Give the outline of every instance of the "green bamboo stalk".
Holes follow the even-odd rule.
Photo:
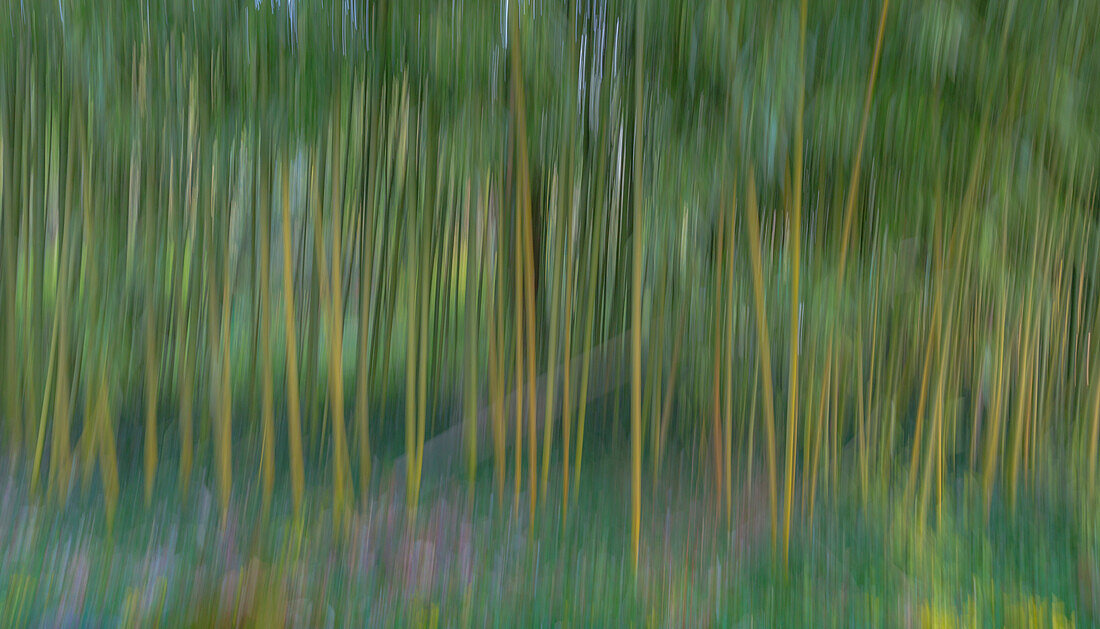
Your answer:
[[[476,228],[477,217],[471,214],[469,181],[467,182],[464,203],[464,239],[465,263],[461,291],[464,295],[466,372],[465,377],[464,406],[466,456],[469,496],[473,498],[477,461],[477,394],[478,386],[477,371],[478,367],[477,352],[477,325],[478,317],[477,294],[480,281],[480,243],[474,243],[474,232]]]
[[[558,333],[563,279],[558,267],[564,262],[562,249],[566,235],[563,221],[559,220],[559,227],[551,260],[551,274],[553,285],[551,292],[549,341],[547,357],[547,382],[545,396],[545,403],[542,462],[540,485],[540,495],[543,503],[545,503],[549,473],[553,429],[554,407],[556,392]],[[556,175],[552,180],[549,207],[561,217],[566,213],[558,206],[557,181]]]
[[[574,272],[576,265],[574,261],[576,244],[573,232],[574,215],[572,174],[570,170],[567,177],[566,210],[566,229],[563,235],[567,240],[563,279],[565,283],[565,291],[563,321],[564,328],[563,339],[563,360],[564,370],[562,384],[562,454],[563,458],[562,471],[563,478],[562,493],[562,513],[564,518],[568,510],[570,477],[570,458],[572,442],[573,406],[572,390],[574,373],[572,365],[572,342],[574,303]]]
[[[361,91],[362,104],[360,117],[363,137],[369,135],[370,149],[362,162],[363,175],[367,180],[368,189],[363,203],[360,252],[358,321],[357,342],[358,346],[356,372],[355,418],[359,449],[359,473],[360,492],[365,502],[370,480],[371,470],[370,415],[370,377],[377,364],[370,362],[379,343],[379,326],[375,324],[375,338],[371,340],[370,333],[372,321],[371,297],[376,288],[372,282],[374,270],[374,242],[376,235],[374,204],[378,202],[374,195],[377,186],[373,172],[378,167],[374,157],[378,152],[378,125],[372,125],[366,115],[366,93]]]
[[[410,241],[408,246],[409,256],[407,279],[406,353],[405,410],[405,442],[407,469],[406,474],[409,482],[406,496],[408,517],[410,521],[414,521],[416,516],[418,489],[418,477],[416,468],[417,384],[417,347],[419,326],[418,299],[420,291],[419,268],[419,247],[410,211],[406,225],[406,234]]]
[[[494,471],[498,507],[502,512],[505,488],[506,454],[506,431],[503,414],[504,392],[504,353],[503,300],[500,295],[503,290],[503,273],[501,269],[501,248],[503,244],[503,227],[498,227],[497,245],[494,250],[493,280],[494,284],[490,302],[491,313],[490,322],[491,328],[488,341],[492,429],[492,435],[494,447]]]
[[[631,476],[632,490],[631,513],[631,554],[633,567],[636,575],[639,560],[641,501],[642,423],[642,383],[641,364],[643,247],[644,233],[642,196],[643,88],[643,5],[639,0],[635,20],[635,65],[634,70],[635,104],[633,167],[633,205],[632,256],[631,316]]]
[[[763,282],[762,259],[760,248],[759,222],[754,173],[750,167],[748,179],[748,196],[749,206],[746,212],[752,272],[760,370],[763,376],[764,420],[766,443],[766,457],[768,472],[771,534],[773,550],[777,541],[778,527],[778,505],[774,409],[770,348],[766,316],[766,308]]]
[[[282,193],[282,212],[281,216],[284,308],[286,343],[286,376],[288,427],[293,508],[296,520],[300,518],[304,489],[304,468],[301,438],[301,416],[299,394],[297,343],[295,320],[294,293],[290,226],[291,222],[290,215],[289,169],[285,157],[281,165]]]
[[[534,523],[535,509],[537,502],[537,471],[538,467],[536,441],[535,353],[534,270],[530,201],[531,197],[529,177],[525,104],[520,46],[519,9],[516,0],[510,0],[509,15],[510,58],[512,105],[515,127],[514,134],[516,157],[517,246],[521,247],[522,252],[517,261],[522,273],[519,294],[523,302],[523,327],[527,373],[526,374],[527,412],[529,503],[531,522]],[[516,413],[518,422],[522,413]]]
[[[579,489],[587,412],[589,376],[590,374],[592,341],[595,319],[595,307],[597,300],[595,274],[589,272],[587,284],[586,309],[584,324],[584,335],[581,347],[584,352],[578,396],[579,406],[577,417],[577,434],[576,438],[573,489],[574,496],[579,493]]]
[[[725,257],[724,249],[725,227],[725,213],[720,211],[717,239],[717,249],[715,257],[715,281],[716,307],[711,308],[711,318],[713,326],[713,345],[711,370],[711,395],[712,399],[711,418],[711,454],[715,485],[715,493],[718,512],[722,511],[721,505],[725,498],[723,487],[725,465],[723,427],[724,423],[722,415],[724,407],[721,400],[722,382],[722,369],[724,362],[723,338],[724,318],[720,305],[722,301],[721,289],[724,283],[722,275],[722,262]]]
[[[273,489],[275,469],[274,391],[274,381],[270,340],[271,334],[270,308],[271,296],[270,281],[270,229],[271,201],[270,160],[264,154],[260,159],[260,198],[258,210],[259,270],[257,280],[259,284],[259,364],[261,372],[261,450],[260,473],[263,513],[268,514]]]
[[[59,325],[62,311],[59,306],[55,308],[51,327],[49,357],[47,363],[47,374],[45,384],[43,388],[37,432],[35,443],[33,461],[31,470],[30,489],[31,494],[36,494],[40,471],[42,454],[44,446],[49,394],[52,389],[54,374],[59,365],[58,346]],[[59,304],[61,286],[59,282],[58,288]]]
[[[725,461],[726,516],[727,522],[732,522],[733,446],[733,419],[732,415],[733,373],[733,343],[735,303],[734,292],[735,227],[737,215],[736,189],[731,196],[727,238],[725,304],[726,321],[723,351],[725,362],[725,380],[723,384],[725,391],[724,405]],[[678,347],[680,341],[678,337],[676,342]],[[676,349],[673,355],[679,355]]]
[[[228,513],[232,487],[232,423],[231,340],[230,336],[232,284],[231,280],[229,248],[229,233],[230,217],[227,212],[223,221],[224,237],[219,237],[218,242],[223,253],[222,257],[220,309],[220,363],[218,372],[220,376],[217,436],[217,479],[223,527],[227,524]],[[216,186],[216,174],[212,173],[212,208],[216,206],[214,202]]]
[[[413,516],[419,500],[423,462],[423,454],[426,426],[427,385],[426,387],[428,346],[432,339],[428,335],[430,310],[429,291],[429,278],[420,278],[417,314],[419,321],[419,328],[417,342],[417,364],[415,448],[414,452],[415,464],[414,468],[415,480],[412,486],[414,490],[412,496]],[[428,245],[427,250],[418,262],[418,266],[430,269],[430,260],[431,250],[438,249],[436,233],[433,229],[428,236],[428,221],[424,221],[422,237]],[[416,325],[414,318],[411,322]]]
[[[343,172],[342,163],[343,157],[338,136],[341,135],[336,126],[341,119],[339,105],[335,117],[336,121],[330,128],[330,142],[333,146],[333,192],[330,200],[331,248],[332,259],[329,265],[331,278],[328,288],[330,292],[328,336],[329,344],[329,361],[328,378],[330,390],[333,427],[334,485],[335,516],[339,523],[344,518],[348,493],[354,493],[347,488],[351,478],[348,456],[344,408],[345,404],[343,386],[343,309],[341,276],[343,264],[341,253],[341,230],[344,198],[343,200],[341,176]]]

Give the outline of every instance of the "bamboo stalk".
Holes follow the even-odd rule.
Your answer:
[[[381,342],[380,325],[373,317],[374,313],[371,307],[375,292],[381,295],[382,290],[373,283],[374,269],[376,228],[374,210],[375,205],[380,203],[377,197],[379,185],[376,174],[378,170],[380,124],[377,119],[372,120],[366,113],[369,100],[366,88],[362,87],[360,93],[361,105],[360,110],[361,138],[362,150],[369,151],[361,160],[362,177],[367,180],[367,190],[360,204],[363,208],[360,214],[359,302],[358,316],[355,405],[355,418],[359,455],[359,479],[361,500],[365,503],[370,481],[372,469],[370,430],[370,378],[379,365],[376,360],[378,346]],[[370,337],[372,324],[374,328],[374,338]],[[385,102],[384,94],[380,102]]]
[[[631,513],[631,554],[634,571],[637,575],[639,557],[641,501],[642,423],[642,390],[641,357],[642,319],[642,286],[644,245],[644,232],[642,196],[643,90],[643,5],[639,0],[635,17],[635,66],[634,71],[635,93],[634,141],[633,162],[633,210],[632,251],[631,324],[631,478],[632,490]]]
[[[66,229],[69,235],[65,238],[62,268],[64,277],[59,286],[60,297],[57,307],[60,314],[58,343],[57,370],[57,383],[55,387],[54,412],[52,424],[51,452],[48,485],[58,498],[62,499],[67,495],[70,470],[71,443],[70,428],[72,403],[70,399],[71,389],[69,366],[70,362],[70,349],[69,298],[72,257],[71,230],[71,204],[66,202]],[[36,474],[38,467],[37,461],[34,468]]]
[[[42,454],[44,446],[49,394],[51,392],[55,370],[60,368],[60,362],[58,354],[58,343],[59,327],[62,311],[60,307],[55,307],[50,336],[50,346],[47,364],[47,374],[45,384],[43,388],[33,460],[31,471],[30,490],[32,494],[36,493],[40,471]],[[58,294],[60,295],[61,287],[59,283]],[[58,304],[62,303],[59,298]]]
[[[112,528],[117,507],[119,492],[119,480],[117,464],[114,431],[112,394],[109,390],[109,384],[106,373],[105,356],[105,348],[100,348],[97,386],[95,390],[95,422],[98,427],[96,440],[98,457],[104,490],[104,500],[108,529]]]
[[[1022,332],[1022,342],[1020,352],[1019,379],[1013,424],[1012,447],[1008,470],[1009,493],[1008,498],[1010,508],[1014,510],[1017,493],[1017,488],[1025,424],[1027,420],[1027,407],[1032,378],[1031,370],[1032,342],[1032,322],[1035,263],[1037,259],[1038,243],[1033,250],[1032,263],[1032,276],[1028,283],[1025,304],[1025,313],[1021,322]]]
[[[571,370],[572,358],[572,342],[574,303],[574,260],[576,244],[573,234],[573,196],[572,173],[570,170],[567,181],[568,189],[566,207],[567,216],[566,223],[566,231],[563,235],[567,240],[566,256],[563,262],[565,268],[563,277],[565,282],[564,315],[563,363],[565,367],[562,383],[562,454],[563,458],[562,473],[563,478],[562,493],[562,513],[564,518],[568,510],[569,502],[570,468],[570,457],[572,441],[572,414],[573,410],[572,387],[573,374]]]
[[[732,406],[733,376],[733,332],[735,304],[734,299],[734,283],[735,225],[737,216],[736,191],[733,192],[730,204],[730,216],[728,222],[726,265],[726,322],[723,351],[725,362],[725,388],[724,409],[725,457],[726,521],[732,523],[733,443],[732,437],[733,429]],[[674,356],[678,357],[680,338],[678,334]]]
[[[807,0],[802,0],[800,15],[800,49],[799,56],[802,76],[799,82],[798,106],[795,123],[794,168],[793,194],[789,211],[790,227],[789,245],[791,286],[790,349],[788,368],[788,409],[787,438],[783,527],[783,564],[785,572],[788,564],[795,470],[795,447],[798,430],[798,397],[800,322],[801,306],[799,286],[801,259],[801,218],[803,163],[803,149],[802,145],[805,83],[805,36],[807,16]]]
[[[467,468],[469,493],[471,500],[474,493],[474,483],[476,479],[477,429],[476,415],[478,382],[477,377],[477,319],[478,313],[477,292],[480,281],[480,247],[473,242],[477,218],[471,215],[469,182],[467,182],[464,204],[464,229],[465,271],[462,276],[462,286],[461,290],[464,295],[464,312],[466,328],[466,373],[464,399],[464,409],[465,433],[467,441]],[[473,272],[472,267],[478,270]]]
[[[417,414],[416,398],[417,394],[417,347],[419,327],[417,323],[419,319],[418,309],[419,283],[419,255],[416,239],[413,235],[414,229],[409,216],[406,231],[410,240],[408,251],[410,255],[407,288],[406,346],[405,421],[405,443],[407,455],[407,477],[411,481],[406,496],[409,521],[416,520],[416,498],[419,488],[414,484],[418,478],[416,472],[417,457],[416,452],[416,436]]]
[[[193,457],[193,410],[195,354],[191,347],[192,308],[197,308],[197,304],[192,304],[191,294],[192,286],[191,269],[194,256],[194,245],[196,236],[198,211],[194,200],[197,183],[195,175],[198,171],[195,165],[194,138],[195,113],[194,109],[195,85],[193,80],[190,84],[190,98],[188,110],[188,133],[187,174],[185,186],[184,204],[188,217],[188,226],[182,257],[178,293],[175,297],[176,305],[177,337],[177,351],[182,353],[180,360],[180,385],[179,404],[180,438],[179,485],[182,496],[187,496]]]
[[[523,339],[524,321],[524,281],[522,272],[524,253],[521,243],[521,222],[518,210],[514,215],[515,232],[513,237],[514,249],[514,292],[515,302],[514,307],[515,319],[514,323],[515,331],[514,341],[515,349],[514,379],[516,383],[517,395],[515,401],[514,488],[513,516],[518,514],[520,495],[522,483],[523,424],[524,378],[523,370],[524,362]]]
[[[815,503],[817,487],[817,478],[824,434],[829,423],[829,393],[831,389],[832,370],[833,364],[832,358],[833,354],[832,347],[833,339],[829,338],[829,346],[826,352],[825,372],[822,380],[821,391],[814,427],[814,438],[812,455],[810,459],[809,470],[810,475],[808,484],[809,500],[808,517],[812,519],[815,509]]]
[[[503,244],[503,227],[498,226],[498,236],[494,250],[493,280],[494,284],[489,306],[491,310],[490,322],[491,328],[488,341],[488,358],[490,374],[490,387],[492,422],[492,436],[494,448],[494,467],[497,503],[502,511],[505,490],[506,454],[506,429],[503,416],[504,390],[504,353],[503,301],[501,297],[503,278],[501,267],[501,248]]]
[[[287,421],[290,455],[290,463],[293,507],[295,518],[300,518],[304,489],[304,468],[301,438],[301,416],[299,394],[297,339],[295,324],[295,315],[290,224],[290,212],[289,169],[285,159],[281,167],[282,207],[281,222],[282,242],[284,317],[286,341],[286,359]]]
[[[329,361],[328,378],[330,390],[333,427],[333,457],[335,518],[341,524],[345,523],[347,495],[354,492],[348,488],[351,478],[345,423],[345,404],[343,384],[343,286],[341,277],[343,262],[341,253],[342,237],[341,231],[344,199],[342,191],[343,153],[339,136],[344,134],[336,128],[342,119],[338,105],[334,121],[330,129],[330,142],[333,146],[333,192],[330,200],[331,250],[332,259],[329,265],[331,276],[329,285],[330,303],[328,332],[329,348]]]
[[[746,212],[751,265],[752,269],[755,313],[760,369],[763,377],[764,417],[770,510],[771,537],[774,550],[778,533],[778,495],[777,482],[774,407],[769,336],[767,325],[759,231],[759,224],[754,173],[750,167],[748,182],[748,199],[749,205]]]
[[[724,321],[720,307],[714,307],[710,312],[713,325],[713,340],[711,374],[711,448],[712,466],[714,477],[717,511],[722,512],[721,504],[725,498],[725,492],[723,488],[725,462],[724,451],[725,438],[723,437],[724,425],[722,397],[722,370],[724,363],[723,339]],[[721,288],[724,283],[721,271],[724,257],[725,213],[720,213],[717,239],[715,284],[716,302],[721,303]]]
[[[411,502],[414,518],[419,499],[424,456],[424,447],[426,427],[427,378],[427,355],[428,345],[431,339],[428,335],[428,328],[430,311],[429,302],[429,278],[420,278],[420,294],[418,300],[417,315],[419,319],[419,328],[417,338],[417,353],[416,418],[414,479],[412,485],[413,490]],[[434,230],[430,239],[426,239],[429,251],[437,248]],[[417,263],[430,268],[430,262],[424,257]],[[427,224],[423,227],[427,231]]]
[[[589,351],[592,346],[596,298],[595,285],[595,275],[589,275],[587,302],[584,326],[584,336],[581,347],[585,350],[581,368],[581,378],[578,393],[579,406],[577,418],[577,431],[575,452],[574,483],[574,496],[579,491],[587,409],[589,381],[591,364]]]
[[[260,199],[258,211],[259,267],[258,281],[260,306],[259,311],[259,359],[261,374],[261,452],[260,468],[263,513],[268,514],[273,489],[275,470],[275,440],[273,411],[274,401],[274,383],[272,367],[270,305],[271,300],[270,277],[270,243],[271,183],[269,179],[269,164],[265,158],[261,158]]]
[[[870,110],[880,58],[887,14],[890,0],[883,0],[879,20],[874,48],[865,96],[855,159],[854,159],[845,207],[842,232],[838,279],[838,297],[839,295],[839,282],[843,279],[846,264],[851,231],[854,214],[855,203],[860,175],[860,170]]]
[[[220,373],[217,443],[217,477],[223,529],[227,522],[232,485],[232,468],[231,464],[232,413],[231,350],[231,279],[229,253],[229,233],[230,217],[227,212],[224,222],[224,240],[219,239],[223,253],[220,307]],[[213,211],[216,185],[213,185],[211,194]]]
[[[520,292],[524,303],[523,312],[525,316],[523,327],[526,349],[528,420],[528,439],[529,501],[531,521],[534,522],[537,495],[536,472],[538,468],[535,426],[536,400],[534,390],[535,366],[535,330],[533,256],[528,159],[522,67],[520,53],[519,8],[515,0],[510,0],[509,17],[511,82],[513,114],[516,126],[514,134],[516,146],[517,212],[517,241],[522,247],[521,264],[523,275]]]
[[[151,505],[158,458],[157,417],[159,401],[160,360],[158,352],[159,320],[156,295],[157,285],[157,260],[156,243],[160,237],[159,230],[159,218],[155,213],[152,200],[155,187],[153,181],[153,168],[148,168],[144,193],[146,197],[145,238],[146,279],[145,286],[144,366],[145,430],[144,448],[145,462],[145,504]]]
[[[910,498],[915,487],[920,448],[923,437],[923,427],[927,397],[927,392],[933,357],[933,352],[941,314],[941,304],[942,298],[939,290],[936,290],[933,300],[933,315],[927,337],[920,387],[911,454],[905,495]]]
[[[559,227],[550,265],[552,269],[553,285],[551,292],[549,341],[547,356],[547,371],[548,377],[546,389],[541,478],[540,479],[540,494],[542,502],[545,503],[549,475],[551,448],[553,433],[553,424],[554,404],[556,400],[558,333],[562,294],[562,283],[567,280],[559,279],[563,276],[557,272],[563,261],[562,249],[565,237],[563,221],[559,219]],[[557,191],[557,175],[552,178],[549,206],[560,217],[566,213],[559,207],[559,199]]]

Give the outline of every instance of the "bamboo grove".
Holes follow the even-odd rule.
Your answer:
[[[550,504],[567,514],[588,460],[627,452],[632,529],[628,549],[637,562],[647,483],[658,486],[671,452],[684,453],[712,495],[715,517],[729,520],[740,488],[765,477],[773,543],[785,562],[792,531],[846,487],[868,502],[888,492],[903,495],[921,521],[934,521],[952,500],[958,478],[986,507],[1061,486],[1093,496],[1100,443],[1100,370],[1096,369],[1098,213],[1096,182],[1100,9],[1082,1],[1059,13],[1018,2],[836,3],[511,2],[340,4],[171,2],[134,11],[80,2],[8,7],[3,17],[0,164],[0,414],[5,454],[28,468],[32,492],[62,504],[75,492],[101,491],[109,521],[124,483],[141,484],[147,504],[174,482],[182,493],[209,475],[224,513],[245,487],[258,486],[265,508],[285,483],[299,514],[310,486],[324,486],[338,521],[367,500],[381,473],[401,481],[411,519],[432,475],[490,473],[502,510],[537,523]]]

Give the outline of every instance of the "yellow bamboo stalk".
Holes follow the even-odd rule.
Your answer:
[[[822,449],[823,438],[829,419],[829,413],[828,402],[831,385],[833,361],[827,358],[821,389],[814,428],[813,449],[809,466],[809,480],[808,484],[809,502],[808,517],[812,518],[815,508],[815,503],[820,456]],[[830,337],[826,357],[832,357],[832,347],[833,339]]]
[[[932,424],[930,428],[925,459],[918,521],[922,527],[926,521],[926,512],[932,481],[932,472],[936,470],[937,498],[936,511],[938,516],[940,509],[939,498],[942,493],[942,481],[940,460],[942,448],[942,435],[944,395],[947,374],[950,368],[947,359],[953,321],[953,313],[949,312],[945,328],[941,334],[937,380],[933,399],[932,414]]]
[[[519,8],[515,0],[511,0],[509,12],[510,54],[512,85],[513,114],[516,120],[515,137],[517,152],[516,176],[517,184],[516,192],[519,239],[523,252],[521,260],[523,275],[521,294],[524,302],[523,312],[525,316],[523,330],[525,334],[527,377],[526,387],[528,407],[527,411],[529,490],[529,503],[531,520],[533,525],[537,498],[537,453],[535,375],[535,330],[533,252],[530,201],[530,189],[522,67],[520,53]]]
[[[1014,428],[1012,440],[1012,449],[1008,472],[1010,509],[1015,507],[1020,460],[1029,392],[1031,388],[1031,356],[1033,292],[1035,277],[1038,245],[1036,245],[1032,255],[1031,277],[1027,287],[1025,314],[1021,324],[1023,334],[1020,352],[1019,379],[1015,409]]]
[[[807,0],[802,0],[800,15],[800,64],[803,68],[799,82],[799,97],[795,124],[794,169],[793,193],[789,213],[790,225],[789,248],[790,258],[789,262],[791,282],[790,346],[788,370],[788,415],[783,527],[783,564],[785,572],[788,562],[795,468],[795,447],[798,430],[798,385],[800,314],[800,297],[799,286],[801,257],[801,216],[803,164],[803,149],[802,145],[805,80],[804,74],[805,36],[807,16]]]
[[[843,224],[838,279],[838,285],[844,274],[853,218],[862,157],[871,105],[880,57],[887,13],[890,0],[883,0],[865,96],[860,128],[857,144],[857,149],[849,184]]]

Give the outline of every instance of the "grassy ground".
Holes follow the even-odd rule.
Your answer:
[[[1022,505],[1020,517],[1009,519],[997,504],[988,527],[968,498],[968,479],[962,479],[938,525],[919,526],[898,498],[882,493],[863,511],[843,494],[820,509],[811,526],[797,532],[787,575],[774,568],[761,475],[738,498],[731,523],[717,525],[710,495],[696,491],[691,461],[672,458],[659,486],[648,490],[639,572],[634,578],[627,557],[627,487],[624,464],[588,462],[579,497],[563,520],[558,491],[552,491],[533,528],[524,513],[512,518],[491,492],[491,466],[482,469],[473,503],[461,479],[427,486],[416,526],[408,527],[402,498],[380,481],[344,533],[337,533],[327,507],[332,497],[319,485],[310,490],[301,527],[289,517],[289,491],[282,487],[267,522],[260,516],[253,475],[241,468],[241,488],[223,528],[210,484],[197,477],[187,499],[172,490],[169,478],[149,509],[142,506],[140,482],[126,483],[114,531],[107,531],[93,481],[85,500],[74,496],[64,508],[52,507],[25,494],[26,480],[6,462],[0,485],[0,624],[7,626],[579,626],[952,627],[1088,626],[1097,621],[1091,544],[1062,498]]]

